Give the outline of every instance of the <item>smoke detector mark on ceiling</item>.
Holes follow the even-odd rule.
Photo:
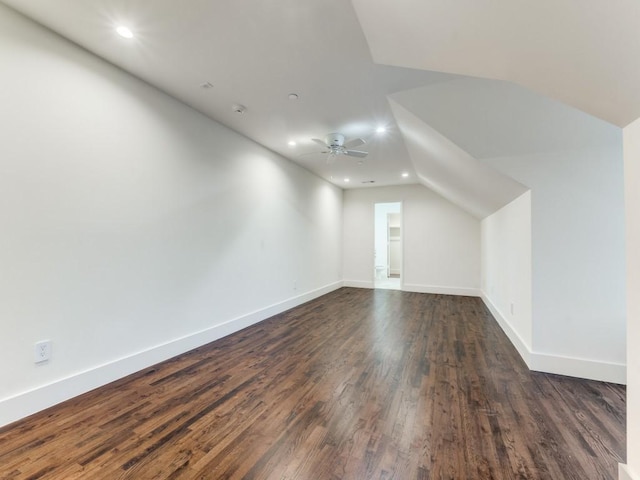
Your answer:
[[[200,85],[200,88],[205,89],[209,89],[213,88],[213,84],[209,82],[205,82]]]
[[[244,114],[246,111],[246,107],[242,105],[238,104],[234,104],[233,106],[232,104],[232,109],[235,113],[240,114]]]

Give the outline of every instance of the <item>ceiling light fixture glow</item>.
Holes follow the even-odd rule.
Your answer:
[[[121,25],[116,28],[116,32],[121,36],[125,38],[130,39],[134,36],[131,30],[127,27],[123,25]]]
[[[350,179],[348,178],[344,178],[344,182],[346,183],[350,182]]]
[[[405,172],[403,172],[402,175],[403,178],[407,178],[409,175],[409,173]]]
[[[288,145],[292,147],[295,146],[296,146],[296,142],[294,141],[290,141],[289,140]]]
[[[386,128],[384,126],[380,126],[376,129],[376,133],[381,134],[381,133],[385,133],[386,132]]]

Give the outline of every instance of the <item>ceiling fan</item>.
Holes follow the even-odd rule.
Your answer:
[[[361,158],[368,156],[368,152],[357,150],[352,150],[352,148],[365,144],[364,140],[360,138],[353,139],[345,143],[345,136],[339,133],[331,133],[326,136],[324,141],[316,138],[310,139],[323,147],[323,150],[316,153],[321,153],[328,154],[327,163],[333,163],[339,155],[343,155]]]

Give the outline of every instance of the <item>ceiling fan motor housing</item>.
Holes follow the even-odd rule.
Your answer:
[[[331,147],[338,147],[343,145],[345,139],[344,135],[337,133],[331,133],[326,136],[325,140],[327,145]]]

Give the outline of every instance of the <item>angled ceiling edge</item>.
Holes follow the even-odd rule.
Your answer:
[[[528,188],[473,157],[429,125],[391,97],[389,97],[389,102],[418,177],[421,183],[477,218],[482,219],[498,210],[512,201],[528,190]]]
[[[640,1],[603,2],[599,0],[585,0],[581,2],[559,2],[555,0],[528,2],[461,0],[453,2],[362,0],[351,0],[373,57],[377,63],[484,78],[510,81],[576,108],[620,127],[625,126],[640,116],[640,61],[640,38],[637,34],[637,26],[640,22]]]

